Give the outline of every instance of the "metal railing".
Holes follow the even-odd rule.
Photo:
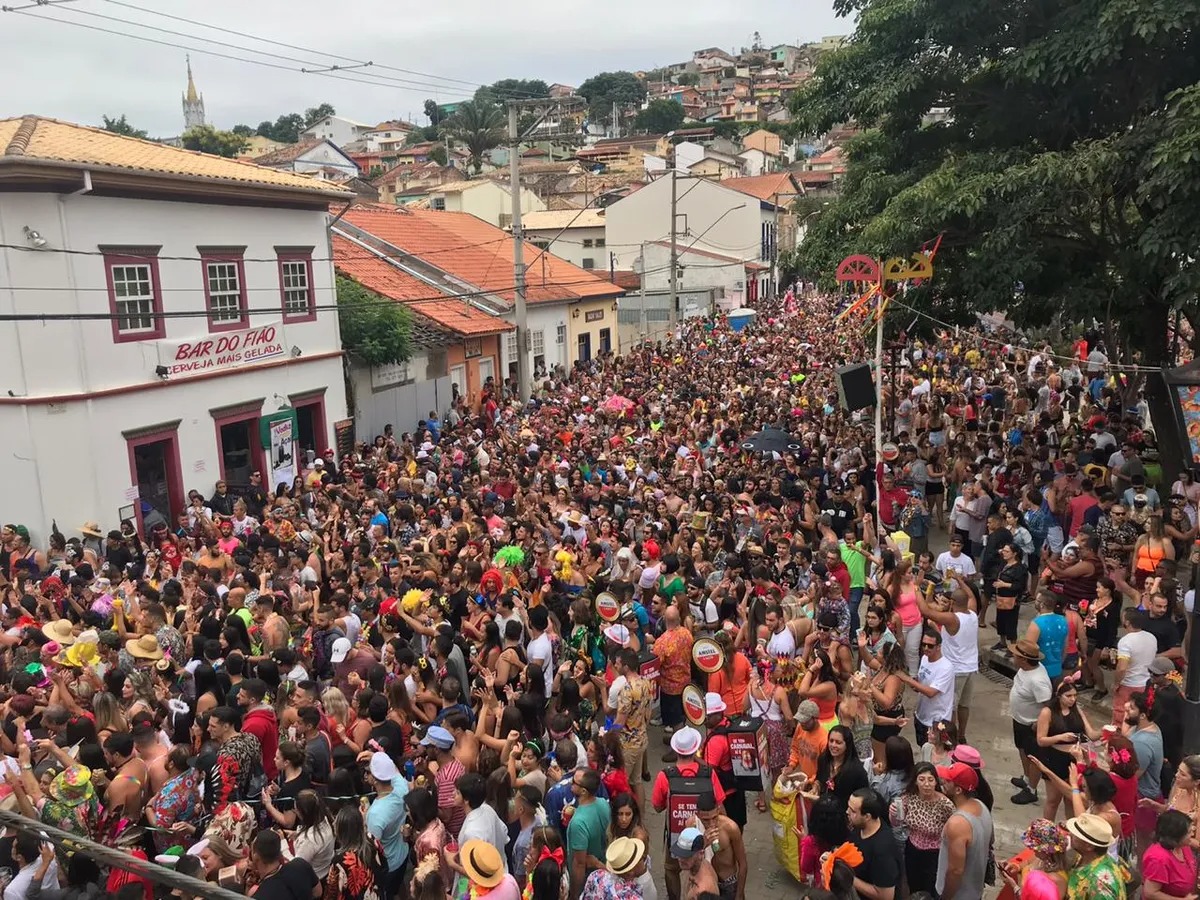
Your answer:
[[[191,895],[209,900],[246,900],[243,895],[204,881],[178,873],[171,868],[149,861],[140,859],[122,851],[41,823],[14,812],[0,810],[0,825],[14,829],[21,833],[33,835],[58,847],[71,852],[81,852],[98,863],[121,869],[170,888],[178,888]]]

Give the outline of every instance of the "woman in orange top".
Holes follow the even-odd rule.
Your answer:
[[[726,705],[728,715],[732,718],[738,717],[746,710],[751,674],[751,666],[745,655],[734,650],[732,640],[726,631],[720,631],[713,637],[724,652],[724,664],[721,669],[708,675],[707,691],[720,694]]]

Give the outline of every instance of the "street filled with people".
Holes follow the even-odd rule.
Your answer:
[[[316,455],[292,484],[195,484],[173,524],[125,520],[36,535],[20,524],[4,525],[0,809],[261,900],[659,900],[740,900],[763,892],[765,873],[748,861],[746,824],[768,821],[789,898],[1097,900],[1197,898],[1200,756],[1184,754],[1182,681],[1200,488],[1195,472],[1163,473],[1145,399],[1091,331],[1063,335],[1054,343],[930,322],[879,370],[884,438],[877,460],[873,408],[844,409],[836,370],[873,359],[874,328],[841,297],[802,289],[760,304],[752,323],[737,330],[726,316],[686,320],[666,339],[539,378],[527,404],[509,378],[401,432],[361,435],[352,453]],[[98,859],[82,845],[11,827],[0,845],[4,899],[200,896]],[[998,795],[1029,812],[1017,855],[999,852],[992,813]],[[992,664],[1012,677],[1007,706],[976,702]],[[1009,760],[971,736],[1003,728]],[[990,762],[1014,765],[1013,785],[989,782]]]

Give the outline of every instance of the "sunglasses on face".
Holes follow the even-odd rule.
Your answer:
[[[928,642],[922,642],[920,646],[923,649],[934,649],[938,646],[936,643]]]

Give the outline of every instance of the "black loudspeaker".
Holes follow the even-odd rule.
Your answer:
[[[865,363],[861,363],[841,367],[835,371],[840,403],[843,410],[854,411],[875,406],[877,401],[875,387],[870,365]]]

